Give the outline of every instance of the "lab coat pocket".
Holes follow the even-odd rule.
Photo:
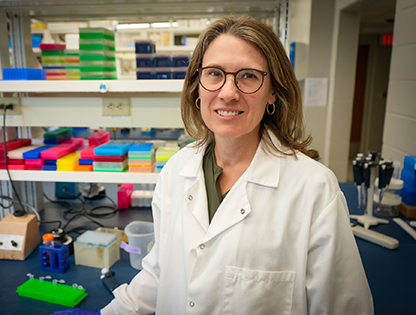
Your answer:
[[[224,285],[224,303],[223,314],[234,314],[242,315],[246,314],[267,315],[275,314],[284,315],[290,315],[291,313],[294,288],[294,282],[297,274],[293,271],[270,271],[250,270],[231,266],[227,266]]]

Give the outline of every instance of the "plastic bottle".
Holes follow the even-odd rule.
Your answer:
[[[55,246],[54,241],[54,235],[51,233],[46,233],[48,234],[44,234],[43,237],[44,245],[49,247],[53,247]]]

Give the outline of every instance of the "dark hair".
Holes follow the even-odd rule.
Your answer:
[[[246,16],[242,17],[227,16],[219,19],[208,26],[201,34],[190,61],[184,83],[181,99],[181,114],[187,133],[193,138],[200,141],[200,145],[206,143],[209,139],[213,139],[213,133],[207,128],[195,103],[198,97],[198,75],[196,71],[202,64],[203,57],[210,43],[221,34],[228,34],[245,40],[258,47],[266,59],[270,73],[272,90],[276,93],[275,111],[272,116],[265,112],[260,127],[260,135],[270,152],[278,152],[288,155],[295,155],[299,151],[314,159],[319,159],[318,151],[307,148],[312,141],[312,136],[305,136],[302,107],[302,99],[300,89],[292,67],[285,50],[277,36],[269,26],[251,17]],[[272,142],[267,130],[270,130],[289,151],[285,153],[280,151]]]

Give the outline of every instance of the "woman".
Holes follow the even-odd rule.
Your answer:
[[[151,252],[143,261],[143,270],[127,285],[123,285],[114,291],[115,298],[100,314],[239,314],[373,314],[372,298],[349,223],[347,204],[333,173],[315,160],[318,156],[317,152],[307,148],[311,141],[311,137],[304,137],[301,96],[297,81],[284,50],[275,34],[264,24],[248,17],[239,18],[225,17],[214,22],[202,34],[193,54],[184,83],[181,108],[186,130],[197,142],[179,151],[165,166],[160,175],[152,204],[155,228],[155,245]]]

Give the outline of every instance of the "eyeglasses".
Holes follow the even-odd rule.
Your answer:
[[[258,91],[262,86],[264,81],[264,77],[269,73],[260,70],[252,69],[242,69],[236,72],[226,72],[220,68],[214,67],[203,67],[197,69],[199,77],[199,82],[204,89],[212,92],[217,91],[223,87],[226,81],[226,76],[230,74],[234,75],[234,82],[237,88],[242,92],[246,94],[252,94]]]

